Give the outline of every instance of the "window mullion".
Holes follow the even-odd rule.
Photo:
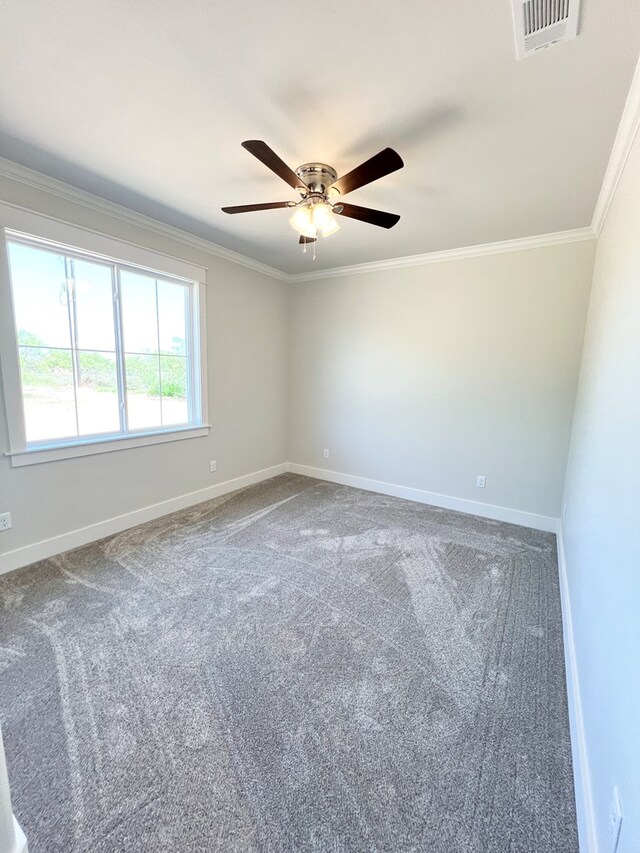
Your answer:
[[[196,368],[194,356],[194,320],[195,316],[194,305],[194,287],[190,286],[186,292],[185,307],[185,353],[187,364],[187,397],[188,417],[190,425],[201,419],[197,408],[195,389],[196,385],[195,378],[195,372]]]
[[[158,281],[156,278],[155,283],[155,297],[156,319],[156,336],[158,356],[158,377],[160,396],[160,417],[161,425],[164,425],[163,393],[162,372],[162,361],[160,355],[161,350],[160,345],[159,309]]]
[[[112,283],[115,337],[118,398],[120,426],[120,433],[128,434],[128,415],[126,389],[126,367],[124,353],[122,314],[120,291],[120,268],[115,265],[112,269]]]
[[[67,309],[70,337],[72,367],[74,398],[76,433],[79,438],[80,435],[78,405],[78,392],[80,380],[80,372],[77,345],[78,338],[77,331],[77,323],[76,296],[74,263],[73,258],[64,257],[65,275],[65,290],[67,301]]]

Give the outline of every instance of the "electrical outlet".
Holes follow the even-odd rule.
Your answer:
[[[610,805],[609,814],[610,845],[609,848],[610,853],[616,853],[620,836],[622,821],[622,809],[619,794],[618,787],[614,786]]]
[[[12,525],[11,516],[10,512],[0,513],[0,531],[11,529]]]
[[[211,460],[213,461],[210,461],[210,472],[212,473],[216,472],[217,468],[217,463],[215,460]]]
[[[323,451],[323,454],[324,458],[328,458],[330,457],[330,453],[329,449],[325,448]]]
[[[486,486],[486,477],[483,475],[477,475],[476,482],[476,486],[479,488],[485,488]]]

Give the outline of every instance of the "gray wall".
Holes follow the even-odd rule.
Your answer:
[[[207,437],[12,469],[8,458],[0,455],[0,509],[12,512],[13,529],[0,534],[0,552],[8,551],[286,461],[288,446],[288,287],[285,283],[81,205],[4,178],[0,182],[0,198],[39,212],[208,267],[207,307],[209,415],[213,429]],[[0,413],[0,453],[8,449],[4,416]],[[211,475],[208,463],[217,460],[217,473]]]
[[[624,818],[618,853],[637,853],[640,842],[640,553],[638,538],[640,530],[640,205],[640,136],[635,142],[599,240],[567,472],[565,499],[567,507],[563,531],[586,740],[592,786],[596,828],[602,852],[611,850],[608,822],[613,785],[619,786]]]
[[[290,461],[458,497],[555,517],[559,512],[596,241],[589,241],[387,271],[346,276],[292,286],[292,426]],[[475,488],[476,474],[487,476],[486,489]],[[332,452],[329,461],[323,458],[324,447]]]
[[[595,245],[590,241],[290,285],[64,198],[4,178],[0,190],[4,200],[209,267],[207,304],[210,413],[213,428],[211,437],[15,469],[0,457],[0,507],[11,510],[15,528],[1,536],[0,551],[7,551],[279,463],[289,461],[549,516],[558,516]],[[487,475],[487,489],[476,489],[475,474]],[[209,474],[209,459],[217,459],[218,473]],[[331,449],[331,459],[323,460],[324,447]]]

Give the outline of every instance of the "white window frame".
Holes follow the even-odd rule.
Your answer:
[[[5,452],[14,467],[103,453],[205,436],[209,435],[206,365],[206,269],[192,263],[102,235],[92,231],[0,203],[0,213],[5,224],[0,233],[0,359],[9,445]],[[75,257],[109,264],[189,286],[191,326],[186,335],[191,338],[189,386],[192,393],[189,425],[115,434],[86,436],[28,443],[26,437],[19,355],[7,243],[13,241],[36,247],[54,249]]]

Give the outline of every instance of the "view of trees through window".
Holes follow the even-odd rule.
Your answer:
[[[189,424],[189,352],[186,344],[189,312],[188,286],[110,264],[64,255],[25,243],[10,242],[9,249],[27,441],[36,442],[103,434],[139,432]]]

